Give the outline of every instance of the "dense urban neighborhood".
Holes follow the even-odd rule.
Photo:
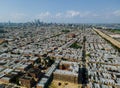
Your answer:
[[[120,44],[119,39],[120,34],[111,31],[104,27],[99,26],[95,26],[84,24],[53,24],[51,23],[47,24],[38,21],[35,23],[21,23],[17,24],[11,23],[0,24],[0,88],[120,88]],[[117,39],[113,37],[117,35]]]

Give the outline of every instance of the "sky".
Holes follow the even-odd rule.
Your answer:
[[[44,22],[49,22],[66,23],[120,23],[120,0],[0,0],[0,22],[9,22],[7,21],[16,22],[25,22],[32,21],[36,19],[39,19]]]

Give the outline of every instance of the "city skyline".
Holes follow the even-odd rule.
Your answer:
[[[75,0],[77,1],[69,0],[59,0],[61,1],[56,0],[52,1],[48,0],[37,0],[35,1],[31,0],[27,1],[23,0],[17,1],[19,0],[1,0],[0,7],[0,22],[9,22],[7,21],[16,22],[26,22],[31,21],[35,19],[38,19],[44,22],[49,22],[66,23],[119,23],[120,21],[120,4],[119,6],[120,1],[118,0],[91,0],[93,1],[85,0]]]

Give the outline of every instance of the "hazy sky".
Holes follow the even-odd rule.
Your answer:
[[[39,19],[45,22],[51,22],[68,23],[120,23],[120,0],[0,0],[0,22],[6,22],[10,20],[10,21],[17,22],[24,22],[31,21],[35,19]]]

